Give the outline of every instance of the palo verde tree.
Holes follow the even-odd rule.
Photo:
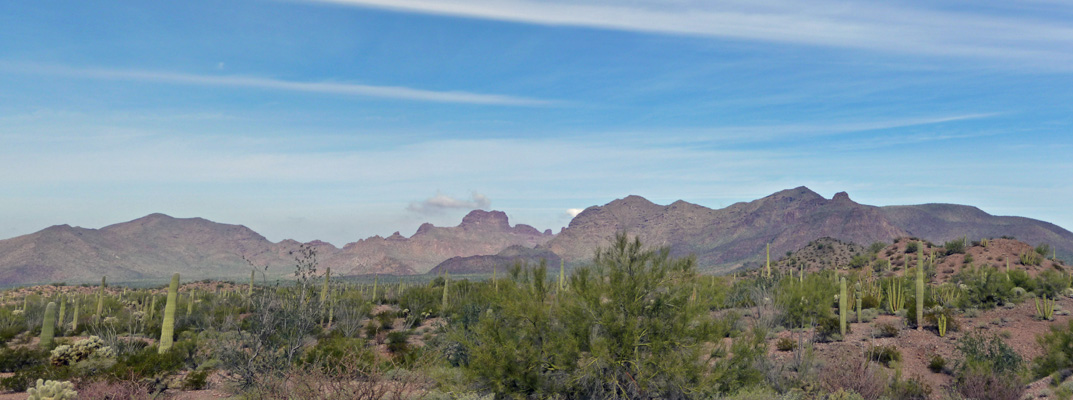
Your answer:
[[[624,399],[641,398],[684,398],[702,395],[706,391],[730,391],[762,376],[742,372],[750,369],[756,360],[742,361],[765,353],[751,350],[745,346],[763,346],[752,340],[741,340],[730,352],[734,357],[718,358],[711,353],[719,338],[702,302],[689,302],[696,276],[693,258],[672,259],[667,249],[655,250],[644,248],[639,241],[620,233],[610,247],[598,250],[592,264],[574,269],[565,290],[554,291],[544,266],[512,272],[512,281],[500,283],[497,291],[490,291],[488,305],[480,308],[479,320],[464,332],[459,323],[454,336],[468,351],[467,372],[485,389],[504,396]]]

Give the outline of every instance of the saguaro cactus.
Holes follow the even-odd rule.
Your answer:
[[[180,276],[177,272],[172,277],[169,287],[161,331],[161,336],[158,349],[159,354],[163,354],[169,351],[173,343],[175,315],[177,303],[177,299]]]
[[[102,279],[98,294],[97,308],[96,313],[96,317],[98,320],[102,318],[103,311],[105,290],[106,284],[106,276],[102,276]]]
[[[844,337],[846,333],[847,323],[847,306],[848,304],[846,280],[843,276],[840,280],[839,309],[840,329],[840,334]]]
[[[859,323],[863,322],[862,319],[862,295],[863,295],[861,282],[859,280],[855,283],[856,317],[856,322]]]
[[[80,310],[80,298],[76,297],[74,305],[74,309],[72,319],[72,331],[77,331],[78,327],[79,318]]]
[[[770,244],[766,244],[766,265],[765,269],[766,277],[771,278],[772,274],[770,263]]]
[[[54,331],[55,331],[57,307],[55,302],[49,302],[46,306],[45,312],[43,318],[43,323],[40,336],[39,347],[48,349],[47,348],[51,347],[54,336]]]
[[[66,310],[66,298],[62,296],[60,298],[60,303],[58,315],[56,324],[62,335],[65,318]]]
[[[916,329],[919,331],[923,329],[924,301],[924,275],[923,252],[924,243],[922,241],[918,247],[918,263],[916,273],[916,321],[917,325]]]
[[[442,306],[445,310],[448,304],[449,288],[449,275],[445,270],[444,279],[444,286],[442,294]]]
[[[562,258],[560,261],[559,282],[559,290],[565,290],[566,286],[565,275],[565,262]]]

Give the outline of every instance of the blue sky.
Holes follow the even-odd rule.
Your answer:
[[[326,240],[339,245],[372,235],[412,234],[421,222],[454,226],[471,207],[505,210],[516,222],[556,230],[570,222],[570,211],[637,193],[663,205],[678,199],[716,208],[805,184],[826,197],[843,190],[860,203],[880,205],[944,202],[976,205],[993,214],[1029,216],[1073,228],[1073,160],[1073,7],[1062,1],[942,1],[889,3],[846,1],[570,1],[469,0],[193,1],[177,2],[10,1],[0,7],[0,239],[63,223],[94,228],[156,212],[246,225],[271,239]]]

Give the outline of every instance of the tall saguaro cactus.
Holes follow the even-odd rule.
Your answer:
[[[180,276],[177,272],[172,277],[169,287],[161,331],[161,336],[158,349],[159,354],[164,354],[168,352],[172,346],[173,342],[175,317]]]
[[[251,269],[250,280],[249,286],[248,288],[247,295],[248,297],[252,297],[255,281],[255,275],[256,271]]]
[[[43,318],[43,323],[40,336],[39,346],[46,349],[51,347],[55,331],[57,307],[55,302],[49,302],[46,307]]]
[[[846,280],[843,276],[840,280],[839,308],[840,330],[840,334],[845,337],[847,325],[847,315],[848,311],[847,309],[848,301]]]
[[[924,287],[924,274],[923,251],[924,244],[922,241],[918,247],[918,262],[916,274],[916,317],[917,325],[916,329],[919,331],[923,329]]]
[[[102,279],[98,294],[97,308],[96,313],[96,317],[98,320],[102,318],[104,303],[104,299],[106,283],[106,276],[102,276]]]
[[[60,298],[60,303],[58,315],[56,324],[60,331],[62,336],[63,329],[66,313],[66,298],[62,296]]]
[[[449,275],[445,270],[444,279],[444,285],[442,295],[442,306],[445,310],[447,306],[449,298]]]
[[[766,244],[766,267],[765,269],[766,277],[771,278],[772,274],[770,263],[770,244]]]
[[[78,328],[79,317],[80,311],[80,297],[76,297],[74,305],[74,309],[72,319],[72,331],[76,332]]]

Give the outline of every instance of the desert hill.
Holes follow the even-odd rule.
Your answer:
[[[896,238],[914,236],[938,243],[964,236],[975,238],[1013,236],[1032,245],[1048,243],[1056,247],[1058,257],[1069,257],[1073,252],[1073,233],[1052,224],[1028,218],[993,216],[974,207],[948,204],[934,204],[879,207],[855,203],[844,191],[827,200],[804,186],[781,191],[757,200],[735,204],[723,209],[712,209],[680,200],[663,207],[638,196],[629,196],[601,206],[589,207],[572,220],[566,228],[547,244],[547,248],[573,263],[591,257],[593,247],[607,245],[615,232],[626,231],[648,244],[669,246],[673,256],[696,254],[700,267],[717,272],[730,270],[745,263],[763,261],[766,244],[770,244],[773,255],[796,250],[819,238],[827,237],[864,246],[876,242],[892,243]]]
[[[669,205],[659,205],[635,195],[583,210],[557,235],[522,224],[511,226],[505,212],[473,210],[455,227],[438,227],[425,223],[409,238],[398,232],[387,237],[376,236],[338,247],[319,241],[307,243],[316,249],[320,266],[331,267],[336,275],[390,274],[420,274],[434,270],[458,273],[490,271],[493,264],[508,266],[516,261],[557,263],[560,258],[571,264],[588,262],[597,246],[606,246],[615,233],[623,231],[640,237],[647,246],[668,246],[673,256],[696,255],[700,269],[718,273],[763,262],[765,246],[770,245],[773,260],[825,237],[837,242],[866,246],[876,242],[891,244],[898,238],[915,237],[938,244],[961,237],[976,240],[984,238],[1014,237],[1030,247],[1048,243],[1060,259],[1073,257],[1073,233],[1051,223],[1020,217],[993,216],[971,206],[940,204],[878,207],[856,203],[843,191],[829,200],[803,186],[718,210],[679,200]],[[199,218],[173,218],[159,213],[95,230],[61,225],[30,234],[0,241],[0,285],[51,282],[92,282],[107,274],[113,281],[161,279],[176,271],[192,279],[211,278],[237,279],[247,277],[250,266],[244,258],[285,276],[294,262],[293,251],[303,244],[291,239],[273,243],[245,226],[218,223]],[[975,256],[979,263],[994,262],[994,255]],[[838,262],[859,248],[832,259]]]

